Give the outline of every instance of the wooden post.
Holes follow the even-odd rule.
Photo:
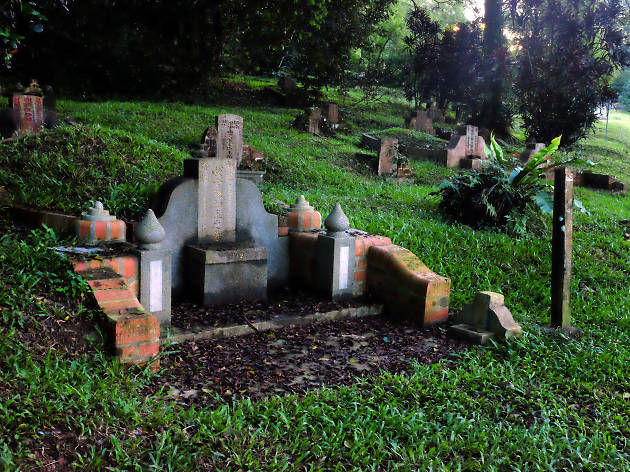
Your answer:
[[[551,328],[567,328],[571,327],[570,308],[570,302],[572,254],[573,216],[573,177],[564,166],[555,169],[554,184],[553,230],[552,239],[552,263],[551,286]]]

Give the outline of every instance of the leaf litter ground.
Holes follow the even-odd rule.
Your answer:
[[[438,326],[423,328],[408,322],[396,322],[379,316],[287,327],[276,331],[256,333],[240,337],[192,341],[171,346],[161,363],[163,369],[147,388],[147,395],[162,389],[182,405],[206,405],[237,398],[249,397],[254,399],[276,394],[298,393],[323,386],[351,384],[357,376],[378,375],[379,371],[403,372],[409,369],[414,361],[425,364],[431,364],[467,348],[468,344],[446,337],[445,328]]]

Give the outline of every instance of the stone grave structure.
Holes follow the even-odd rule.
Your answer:
[[[472,304],[468,304],[461,312],[456,315],[456,324],[449,328],[449,333],[457,337],[463,338],[478,344],[485,344],[492,338],[502,338],[519,337],[523,334],[520,325],[514,320],[510,311],[505,305],[503,295],[495,292],[478,292]]]
[[[321,110],[318,108],[314,108],[311,112],[308,118],[308,132],[314,134],[320,134],[320,125],[322,118]]]
[[[416,115],[417,116],[410,120],[410,129],[412,129],[435,136],[436,134],[435,130],[433,126],[433,120],[429,116],[426,110],[418,109]]]
[[[439,122],[444,122],[445,120],[445,116],[444,112],[440,109],[435,101],[433,101],[430,106],[429,110],[428,111],[428,117],[434,122],[438,121]]]
[[[446,167],[478,168],[481,163],[478,159],[486,159],[485,148],[485,142],[483,138],[478,135],[478,128],[467,124],[466,129],[466,133],[464,136],[460,135],[452,137],[447,146],[445,163]],[[471,161],[478,160],[475,162]]]
[[[329,125],[333,129],[337,129],[339,126],[339,111],[337,103],[329,103],[327,113],[327,118]]]
[[[116,219],[100,205],[83,214],[83,221],[76,224],[77,231],[94,232],[96,248],[77,249],[71,258],[75,270],[87,279],[97,302],[105,314],[111,351],[125,363],[154,362],[160,345],[171,322],[171,297],[191,297],[205,305],[236,303],[242,300],[264,299],[269,289],[291,286],[318,293],[327,299],[340,300],[371,294],[383,304],[383,310],[391,316],[412,318],[421,325],[443,322],[447,319],[451,280],[432,272],[410,251],[392,244],[390,239],[350,228],[350,223],[338,202],[321,226],[321,216],[301,195],[289,209],[286,232],[278,227],[278,216],[265,212],[261,195],[254,183],[236,177],[236,164],[241,141],[242,123],[227,116],[218,121],[216,145],[224,157],[203,157],[185,160],[184,175],[167,181],[160,189],[158,197],[134,231],[134,244],[114,241],[119,235],[111,229]],[[106,230],[90,229],[94,220]]]

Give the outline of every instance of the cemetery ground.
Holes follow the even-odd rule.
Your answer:
[[[63,128],[17,142],[0,144],[0,155],[9,162],[0,168],[0,184],[22,203],[77,214],[90,199],[100,198],[114,214],[136,220],[146,207],[146,198],[168,177],[178,174],[182,161],[213,117],[226,111],[244,116],[244,141],[265,153],[267,176],[261,187],[267,208],[277,210],[303,193],[312,206],[326,215],[338,200],[354,227],[386,236],[418,255],[433,271],[452,279],[451,310],[459,310],[481,290],[501,292],[525,336],[485,347],[464,347],[445,340],[442,326],[420,332],[415,343],[409,341],[409,326],[368,321],[285,330],[229,340],[168,346],[158,373],[118,365],[102,352],[99,333],[85,334],[98,315],[82,281],[48,248],[60,244],[56,235],[46,230],[30,231],[12,225],[3,210],[0,244],[0,463],[5,469],[180,470],[630,470],[630,247],[620,221],[630,218],[630,199],[577,187],[576,194],[589,212],[575,214],[572,301],[573,324],[585,331],[579,339],[548,333],[541,325],[549,321],[551,256],[551,224],[525,235],[473,229],[442,219],[430,194],[451,171],[427,162],[411,162],[415,184],[397,184],[372,175],[355,155],[361,132],[407,133],[421,142],[428,137],[404,130],[403,106],[397,102],[352,109],[353,131],[327,139],[291,130],[290,124],[299,109],[235,106],[198,106],[164,103],[83,103],[59,102],[60,113],[73,115],[82,125]],[[601,128],[582,145],[584,154],[623,181],[630,182],[630,113],[613,112],[607,142]],[[274,364],[282,349],[305,358],[313,372],[294,373]],[[216,355],[230,360],[219,373],[199,358],[223,349],[243,356]],[[329,362],[340,375],[317,377]],[[368,363],[377,348],[389,363]],[[320,339],[334,339],[338,345],[320,344]],[[287,386],[301,374],[302,384]],[[266,352],[268,357],[255,359],[256,352]],[[313,389],[320,380],[328,385]]]

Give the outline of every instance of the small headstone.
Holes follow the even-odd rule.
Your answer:
[[[243,141],[243,118],[237,115],[231,114],[221,114],[217,118],[216,157],[220,159],[232,159],[236,161],[236,165],[239,166],[242,159]]]
[[[13,98],[13,105],[15,128],[18,136],[22,136],[29,133],[38,134],[44,121],[43,94],[35,78],[23,93],[15,94]]]
[[[555,169],[552,245],[551,305],[551,328],[570,328],[571,324],[570,311],[570,302],[572,259],[573,213],[573,177],[564,166]]]
[[[297,85],[296,81],[292,78],[286,75],[279,78],[278,83],[279,88],[284,92],[286,92],[293,91],[297,89]]]
[[[466,125],[466,155],[469,156],[476,155],[476,151],[478,135],[478,127],[470,125]]]
[[[378,166],[378,175],[391,175],[396,169],[396,165],[395,160],[398,154],[398,140],[393,138],[386,138],[381,140],[381,145],[379,153]]]
[[[430,107],[428,113],[429,118],[434,121],[438,121],[442,122],[445,120],[445,116],[443,112],[438,107],[436,101],[432,102]]]
[[[423,110],[418,110],[415,121],[415,130],[423,132],[428,134],[435,135],[435,130],[433,126],[432,119],[428,115],[427,111]]]
[[[339,118],[338,105],[335,103],[330,103],[328,107],[328,119],[329,123],[334,124],[338,124],[339,122]]]
[[[321,110],[317,108],[310,113],[309,117],[308,132],[314,134],[320,134],[320,127],[319,127],[321,119]]]

